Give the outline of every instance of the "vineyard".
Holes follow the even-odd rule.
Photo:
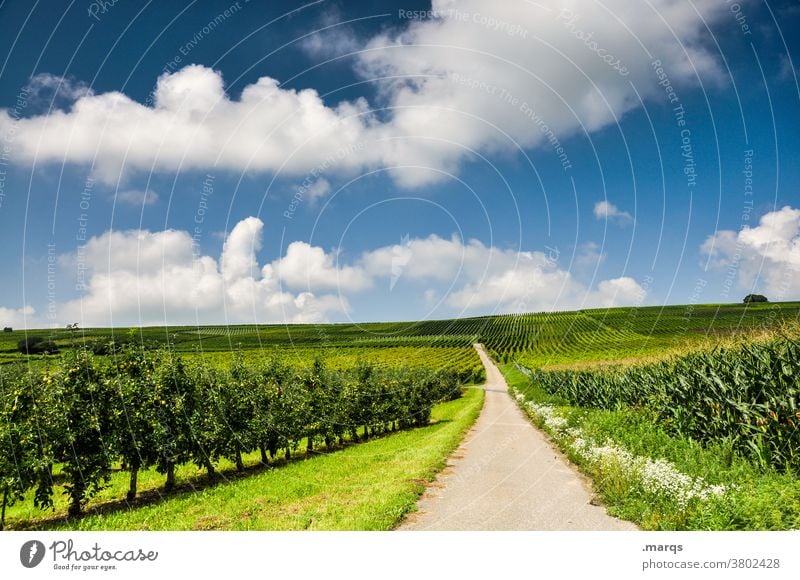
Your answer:
[[[288,366],[299,369],[309,366],[317,357],[324,361],[328,368],[343,371],[365,363],[385,368],[411,365],[416,368],[434,371],[446,369],[456,374],[460,381],[466,384],[480,384],[484,379],[484,369],[471,346],[434,348],[423,346],[414,347],[402,346],[372,348],[358,347],[321,348],[307,347],[295,348],[288,350],[275,348],[271,349],[240,351],[246,361],[256,363],[278,353]],[[216,367],[222,368],[229,364],[231,356],[230,352],[220,351],[184,353],[186,360],[197,360]]]
[[[472,345],[480,341],[496,361],[526,372],[531,386],[583,416],[588,410],[631,410],[669,435],[706,446],[724,445],[732,456],[743,457],[761,469],[800,473],[798,386],[799,342],[780,335],[800,320],[800,303],[740,304],[605,309],[412,322],[312,325],[262,325],[11,331],[0,334],[0,488],[3,520],[8,509],[16,521],[33,519],[33,508],[52,508],[55,494],[66,496],[69,515],[79,515],[91,499],[104,492],[110,473],[128,473],[126,502],[136,499],[138,477],[161,478],[166,491],[194,468],[213,480],[223,464],[241,472],[244,464],[275,465],[297,456],[341,449],[362,441],[427,424],[434,405],[461,395],[461,386],[483,382],[485,371]]]
[[[108,354],[108,343],[132,343],[155,348],[166,345],[176,351],[224,361],[229,354],[241,350],[249,357],[268,356],[278,349],[287,360],[303,366],[322,354],[330,367],[344,368],[361,359],[384,365],[401,364],[455,370],[466,381],[481,381],[483,370],[471,344],[482,342],[498,362],[515,361],[530,367],[544,367],[579,361],[612,361],[622,358],[643,356],[705,344],[711,340],[762,330],[770,330],[800,320],[800,303],[789,303],[702,305],[602,309],[583,311],[494,316],[432,321],[354,324],[207,326],[189,327],[152,327],[137,329],[103,329],[14,331],[0,335],[0,364],[23,360],[37,364],[38,358],[28,358],[19,351],[19,341],[30,338],[46,340],[62,351],[84,345],[97,354]]]

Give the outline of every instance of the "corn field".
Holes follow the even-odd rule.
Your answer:
[[[654,415],[657,421],[670,432],[705,443],[728,443],[732,451],[753,459],[762,466],[800,474],[800,342],[796,338],[784,337],[768,341],[696,353],[658,363],[629,367],[622,370],[558,371],[527,370],[532,382],[550,394],[563,398],[573,405],[613,410],[625,406],[640,408]]]

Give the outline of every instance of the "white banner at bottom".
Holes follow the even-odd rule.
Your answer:
[[[798,578],[800,574],[800,532],[4,532],[0,534],[0,575],[3,579],[30,578],[122,579],[129,578],[232,578],[243,575],[265,578],[399,579],[418,578],[560,578],[584,576],[594,578]]]

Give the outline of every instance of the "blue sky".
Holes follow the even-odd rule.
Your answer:
[[[199,1],[177,6],[160,3],[25,2],[0,2],[0,219],[5,272],[0,290],[0,323],[20,326],[105,325],[400,320],[636,304],[736,302],[752,290],[778,300],[800,299],[800,200],[797,195],[800,116],[798,79],[800,11],[795,2],[651,1],[651,8],[625,0],[596,3],[489,1],[315,3]]]

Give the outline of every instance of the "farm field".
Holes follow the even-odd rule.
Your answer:
[[[474,389],[460,399],[461,386],[482,383],[485,371],[472,345],[480,342],[503,369],[522,406],[591,477],[614,514],[653,529],[782,529],[800,527],[799,461],[796,342],[800,302],[600,309],[401,323],[64,329],[4,332],[0,335],[3,453],[0,464],[5,520],[10,528],[151,529],[389,529],[398,522],[479,411]],[[385,481],[386,497],[361,503],[354,514],[308,484],[318,470],[327,486],[380,475],[384,469],[399,481]],[[684,482],[674,492],[646,490],[597,459],[595,449],[612,449],[622,463],[634,456],[643,465],[666,469],[665,477]],[[247,495],[286,485],[294,477],[307,482],[273,498],[250,519],[245,518]],[[363,469],[345,464],[351,456],[363,459]],[[397,471],[391,458],[408,447]],[[443,442],[431,443],[425,434],[442,432]],[[217,517],[201,507],[211,501]],[[33,354],[44,345],[49,354]]]
[[[344,368],[361,359],[388,365],[401,364],[458,370],[465,378],[472,374],[480,381],[482,366],[471,345],[480,341],[497,361],[504,362],[517,361],[532,367],[546,367],[645,357],[715,344],[721,339],[762,331],[769,331],[800,321],[800,302],[771,303],[629,307],[562,312],[505,315],[430,321],[352,324],[262,325],[101,329],[12,331],[0,334],[0,364],[23,360],[38,363],[41,357],[28,358],[18,350],[19,341],[28,338],[48,340],[61,350],[83,345],[104,353],[110,340],[119,343],[130,342],[147,347],[170,345],[176,352],[201,356],[206,360],[226,360],[230,353],[240,350],[250,359],[264,358],[278,350],[286,362],[302,366],[322,355],[330,366]]]
[[[568,456],[593,478],[597,490],[614,515],[637,522],[646,529],[775,529],[797,529],[800,525],[800,389],[800,333],[790,329],[782,333],[635,365],[573,370],[534,370],[515,363],[506,365],[504,371],[519,404]]]
[[[11,529],[37,528],[91,530],[201,530],[224,529],[249,530],[389,530],[411,509],[425,485],[441,467],[479,413],[483,400],[483,391],[471,388],[462,398],[435,406],[430,426],[382,437],[332,453],[321,453],[307,457],[301,451],[294,461],[267,469],[262,467],[257,453],[245,457],[247,473],[238,475],[232,462],[223,462],[219,467],[222,480],[209,487],[204,474],[196,467],[185,465],[177,475],[184,485],[168,496],[161,491],[162,476],[151,469],[141,475],[142,498],[131,504],[119,501],[127,488],[127,474],[118,471],[113,474],[108,487],[92,500],[86,517],[76,520],[66,520],[67,500],[58,501],[55,512],[41,512],[28,503],[15,506],[8,515]]]

